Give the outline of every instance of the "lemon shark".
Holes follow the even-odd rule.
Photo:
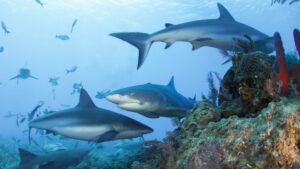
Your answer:
[[[139,113],[147,117],[152,118],[157,118],[161,116],[166,117],[177,117],[181,118],[186,116],[187,111],[193,108],[196,99],[187,98],[182,95],[176,91],[174,81],[174,77],[172,77],[168,85],[160,85],[148,83],[143,85],[139,85],[125,88],[113,91],[106,95],[106,98],[110,101],[116,104],[121,108],[130,111]]]
[[[111,111],[96,107],[85,89],[81,89],[79,102],[76,107],[55,112],[39,117],[29,122],[29,143],[30,141],[30,132],[31,128],[34,128],[46,130],[46,133],[58,134],[75,139],[82,140],[90,141],[101,142],[120,139],[133,138],[143,136],[143,134],[151,133],[153,129],[135,120],[120,114]]]
[[[266,53],[270,53],[274,51],[274,42],[273,38],[247,25],[240,23],[236,21],[225,7],[219,3],[217,5],[221,16],[217,19],[200,20],[188,22],[176,25],[168,23],[165,24],[165,29],[155,32],[151,34],[136,32],[129,32],[111,33],[110,35],[125,41],[138,48],[139,52],[137,69],[139,69],[145,61],[151,46],[154,42],[165,42],[166,44],[165,49],[169,48],[173,43],[177,41],[181,41],[188,42],[192,44],[192,50],[195,50],[199,48],[204,46],[208,46],[216,48],[227,51],[243,51],[243,49],[237,41],[237,39],[248,41],[245,37],[246,34],[253,40],[256,51],[261,51]]]
[[[12,168],[10,169],[66,169],[70,166],[75,166],[79,164],[89,152],[89,150],[87,149],[62,150],[58,150],[53,152],[48,153],[44,155],[37,155],[19,147],[20,161],[19,165]]]

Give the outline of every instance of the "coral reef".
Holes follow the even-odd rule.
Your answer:
[[[232,115],[237,115],[240,117],[251,117],[256,116],[258,111],[267,106],[278,94],[278,85],[276,85],[280,82],[276,79],[274,70],[275,58],[260,52],[252,52],[248,53],[238,53],[232,57],[232,61],[233,65],[227,72],[224,76],[223,80],[221,81],[219,99],[219,108],[221,113],[223,117],[228,117]]]
[[[176,131],[180,136],[179,142],[176,146],[167,142],[157,142],[150,143],[156,146],[156,151],[153,159],[138,166],[142,168],[181,169],[193,169],[200,168],[209,169],[213,168],[215,169],[222,168],[226,169],[241,168],[270,168],[274,169],[285,168],[291,168],[295,169],[300,167],[300,101],[297,99],[288,99],[282,98],[282,100],[275,102],[271,102],[268,107],[262,110],[256,118],[240,118],[234,115],[228,118],[224,118],[218,121],[218,116],[214,117],[210,114],[217,114],[218,110],[208,102],[204,103],[198,103],[193,110],[182,123]],[[207,118],[206,122],[201,125],[198,124],[200,118]]]

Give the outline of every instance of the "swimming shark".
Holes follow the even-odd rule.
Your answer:
[[[43,3],[39,0],[35,0],[35,2],[41,6],[43,9],[44,7],[44,3]]]
[[[182,95],[176,91],[174,83],[174,77],[172,77],[168,85],[160,85],[148,83],[143,85],[139,85],[121,89],[114,91],[110,92],[106,97],[106,99],[118,105],[122,109],[130,111],[139,113],[147,117],[152,118],[157,118],[161,116],[168,117],[178,117],[180,118],[185,117],[188,110],[192,109],[195,102],[195,98],[193,99],[187,98]]]
[[[31,128],[43,129],[48,133],[58,134],[75,139],[82,140],[101,142],[120,139],[140,137],[144,134],[151,133],[153,129],[137,121],[123,115],[115,113],[111,111],[96,107],[85,89],[81,89],[79,102],[76,107],[59,111],[39,117],[29,122],[29,141],[30,139],[30,132]]]
[[[9,32],[4,22],[2,20],[1,22],[1,26],[5,34],[7,35],[12,32],[10,32],[10,30]]]
[[[243,51],[243,49],[237,41],[237,38],[248,42],[244,35],[250,36],[254,43],[256,51],[261,51],[266,53],[270,53],[274,51],[274,42],[273,38],[247,25],[238,22],[234,19],[226,8],[219,3],[217,5],[221,16],[217,19],[200,20],[189,22],[184,23],[176,25],[168,23],[165,24],[165,29],[155,32],[151,34],[136,32],[129,32],[111,33],[110,35],[125,41],[138,48],[139,52],[137,69],[139,69],[145,61],[151,46],[155,42],[165,42],[166,44],[165,49],[169,48],[173,43],[177,41],[181,41],[188,42],[192,44],[192,50],[195,50],[201,47],[206,46],[214,47],[222,50],[229,51]]]
[[[70,166],[75,166],[79,164],[89,152],[89,150],[87,149],[83,149],[63,150],[59,150],[45,154],[46,155],[37,155],[26,150],[21,148],[19,148],[20,160],[21,160],[18,166],[16,166],[10,169],[66,169]]]
[[[30,74],[30,70],[26,68],[23,68],[19,69],[19,74],[9,80],[18,79],[25,79],[23,80],[30,78],[37,79],[35,80],[39,79],[35,77]]]
[[[72,33],[74,28],[77,23],[78,19],[75,19],[72,24],[70,33]]]

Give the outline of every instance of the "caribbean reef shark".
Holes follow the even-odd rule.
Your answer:
[[[23,79],[26,80],[24,79],[32,78],[37,80],[38,78],[35,77],[30,74],[30,70],[26,68],[22,68],[19,70],[19,74],[9,80],[18,79]]]
[[[30,141],[30,132],[31,128],[45,129],[47,133],[60,134],[64,136],[76,139],[90,141],[101,142],[120,139],[140,137],[144,134],[150,133],[154,130],[141,123],[123,115],[115,113],[111,111],[99,108],[94,104],[87,92],[82,88],[80,94],[80,99],[79,103],[76,107],[59,111],[39,117],[33,120],[29,124],[29,143]]]
[[[178,41],[182,41],[191,43],[193,47],[192,50],[195,50],[199,48],[204,46],[208,46],[218,48],[222,50],[229,51],[242,51],[243,49],[239,44],[236,39],[248,41],[245,37],[246,34],[253,40],[255,47],[255,51],[261,51],[266,53],[270,53],[274,51],[274,43],[273,38],[268,36],[261,32],[251,27],[236,21],[227,10],[225,7],[218,3],[218,8],[221,16],[217,19],[200,20],[174,25],[169,23],[165,24],[166,28],[157,32],[150,34],[135,32],[129,32],[113,33],[109,35],[120,39],[125,41],[138,48],[139,52],[138,64],[137,69],[139,69],[145,61],[151,46],[154,42],[165,42],[166,44],[165,49],[169,48],[174,42]]]
[[[157,118],[161,116],[168,117],[178,117],[180,118],[185,117],[188,110],[192,109],[195,102],[195,97],[194,99],[186,98],[176,91],[174,83],[174,77],[172,77],[168,85],[160,85],[148,83],[147,84],[134,86],[113,91],[106,96],[108,100],[116,104],[121,108],[130,111],[136,112],[150,118]]]
[[[19,148],[20,160],[21,160],[19,165],[12,168],[10,169],[66,169],[70,166],[75,166],[79,164],[89,152],[89,150],[87,149],[62,150],[58,150],[44,155],[37,155],[25,150],[21,148]]]

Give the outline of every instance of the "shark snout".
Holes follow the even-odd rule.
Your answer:
[[[106,98],[107,99],[112,102],[116,104],[132,103],[138,103],[139,105],[139,101],[130,97],[130,95],[124,94],[109,94],[111,95],[107,95]]]

